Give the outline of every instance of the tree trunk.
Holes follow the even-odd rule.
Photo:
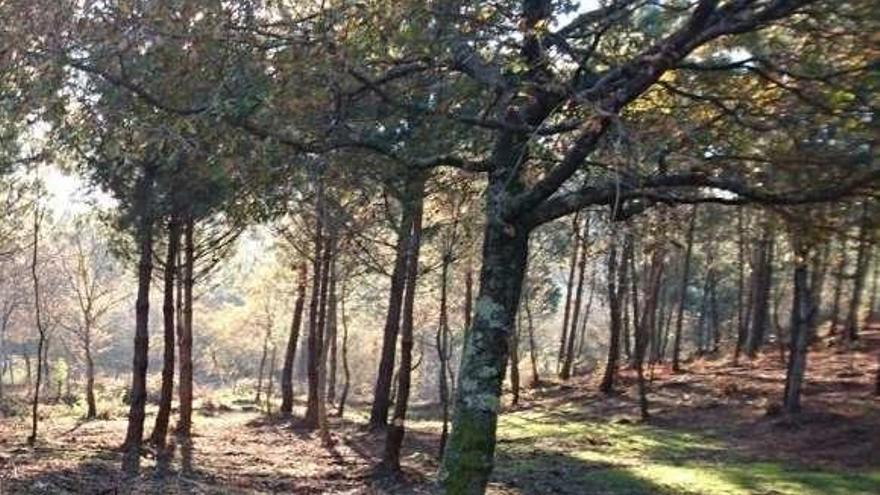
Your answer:
[[[607,264],[608,301],[610,326],[609,346],[606,366],[599,390],[607,395],[613,391],[614,383],[618,370],[618,363],[620,355],[620,346],[622,311],[622,298],[625,293],[627,284],[626,277],[626,268],[624,262],[618,266],[617,238],[610,239]],[[625,260],[629,244],[625,247],[620,259]]]
[[[85,352],[86,370],[86,391],[87,411],[86,420],[94,420],[97,416],[95,392],[94,393],[95,379],[95,368],[91,350],[91,346],[87,343]]]
[[[801,407],[800,403],[801,389],[806,369],[809,335],[809,328],[815,309],[812,304],[816,287],[809,287],[808,280],[808,250],[799,239],[795,239],[795,257],[794,282],[791,325],[790,348],[783,402],[783,408],[788,413],[798,413]]]
[[[672,370],[675,372],[681,372],[680,359],[684,311],[690,274],[693,245],[698,210],[695,204],[691,210],[687,234],[685,255],[683,263],[682,276],[681,282],[679,288],[679,302],[677,310],[676,324],[673,344],[672,359]]]
[[[750,358],[754,358],[763,344],[770,315],[770,297],[772,289],[773,254],[773,238],[771,225],[767,224],[756,251],[756,260],[753,295],[754,302],[752,310],[752,323],[747,344],[747,352]]]
[[[531,387],[535,387],[539,386],[541,382],[540,379],[537,359],[537,348],[534,330],[534,323],[531,309],[530,298],[526,297],[524,303],[524,307],[525,311],[529,341],[530,361],[532,372],[532,380]]]
[[[419,267],[419,256],[421,244],[424,188],[424,179],[415,180],[416,199],[413,204],[412,223],[406,255],[406,272],[401,331],[401,359],[398,374],[397,390],[392,422],[388,428],[382,465],[385,470],[395,473],[400,472],[400,455],[405,433],[405,422],[410,393],[413,356],[414,307]]]
[[[656,326],[656,309],[662,277],[663,267],[665,257],[662,248],[655,246],[645,287],[644,306],[641,319],[636,330],[636,368],[638,381],[639,401],[640,412],[643,420],[650,418],[647,394],[647,387],[644,376],[644,360],[647,347],[648,330]]]
[[[177,434],[185,438],[191,437],[193,400],[193,362],[192,358],[193,326],[193,296],[195,255],[194,238],[195,223],[193,216],[189,214],[184,227],[184,250],[182,324],[179,329],[178,343],[179,349],[179,382],[178,392],[179,398],[179,422],[177,426]]]
[[[123,472],[130,477],[136,475],[139,469],[141,445],[143,436],[147,390],[146,389],[146,378],[148,363],[149,337],[149,294],[152,274],[153,234],[153,224],[151,198],[153,185],[154,171],[152,166],[146,166],[137,186],[136,213],[138,217],[137,239],[139,246],[138,286],[136,302],[136,319],[133,354],[132,381],[129,395],[130,407],[122,464]]]
[[[337,416],[341,418],[343,417],[350,386],[350,370],[348,358],[348,329],[345,308],[345,290],[343,287],[342,294],[340,298],[340,316],[343,333],[342,340],[341,356],[343,371],[343,385],[337,409]]]
[[[834,289],[832,312],[830,319],[829,335],[835,335],[838,329],[840,322],[840,317],[843,289],[843,283],[846,277],[847,263],[848,259],[847,252],[847,244],[845,236],[840,236],[840,243],[841,246],[837,268]]]
[[[444,457],[441,476],[448,494],[483,493],[493,466],[499,399],[508,356],[508,343],[519,301],[528,252],[528,232],[525,226],[503,222],[498,211],[498,199],[492,196],[505,194],[499,191],[507,181],[505,177],[493,177],[495,183],[490,185],[483,245],[483,265],[481,270],[479,292],[473,322],[465,341],[455,401],[453,428]]]
[[[509,354],[510,360],[510,368],[509,372],[512,398],[511,399],[511,405],[515,407],[519,404],[520,388],[520,379],[519,364],[520,360],[519,351],[519,345],[521,329],[521,315],[517,314],[517,320],[518,320],[510,337],[510,350]]]
[[[737,333],[733,361],[734,366],[738,365],[743,346],[746,341],[747,332],[746,323],[747,319],[745,311],[745,237],[744,216],[742,208],[737,208],[737,271],[738,275],[737,284]]]
[[[439,446],[439,458],[443,456],[448,435],[449,405],[448,365],[449,357],[448,297],[448,271],[452,260],[451,253],[445,253],[443,258],[441,267],[440,300],[438,328],[436,336],[436,344],[439,362],[438,381],[438,391],[441,408],[442,425]]]
[[[269,349],[271,337],[271,323],[267,321],[267,325],[265,330],[261,355],[258,371],[258,379],[255,393],[254,404],[258,406],[261,402],[262,394],[262,387],[267,361],[269,357]]]
[[[292,416],[293,401],[294,397],[293,388],[293,375],[294,361],[297,349],[304,306],[304,302],[306,287],[307,270],[305,263],[301,263],[299,267],[299,271],[296,296],[290,333],[286,349],[281,379],[282,402],[280,412],[282,416],[287,417]]]
[[[384,428],[387,424],[387,420],[390,403],[391,388],[393,379],[398,336],[400,328],[401,307],[404,289],[406,271],[407,251],[410,241],[409,237],[412,229],[412,205],[405,199],[403,203],[403,210],[396,248],[396,252],[389,293],[389,300],[383,336],[381,353],[369,423],[371,429]]]
[[[162,380],[159,409],[155,421],[151,441],[160,451],[164,449],[167,434],[173,396],[175,360],[175,307],[174,303],[175,275],[180,236],[180,226],[176,218],[173,214],[168,223],[168,244],[163,275],[163,315],[164,337]]]
[[[571,377],[572,366],[574,357],[574,343],[577,332],[583,293],[586,268],[587,251],[587,247],[589,232],[589,217],[585,216],[584,227],[581,235],[578,236],[577,241],[580,245],[580,255],[578,263],[578,278],[577,287],[573,304],[569,333],[562,368],[559,374],[560,379],[566,380]]]
[[[859,321],[858,314],[861,306],[866,276],[868,270],[869,254],[869,249],[871,241],[870,229],[871,225],[869,204],[866,199],[863,205],[863,211],[859,233],[859,242],[857,250],[855,271],[854,276],[852,293],[849,303],[845,337],[847,341],[851,342],[859,339]]]
[[[43,213],[38,204],[34,211],[32,256],[30,265],[33,285],[35,322],[38,333],[36,382],[34,387],[32,403],[32,416],[31,433],[27,440],[29,445],[34,445],[37,437],[38,421],[38,411],[41,383],[43,377],[42,364],[44,360],[44,346],[46,342],[46,331],[42,317],[42,309],[38,269],[38,257],[40,234],[40,227]]]
[[[566,291],[566,296],[564,308],[564,314],[558,354],[557,366],[558,368],[557,372],[561,374],[563,364],[566,354],[567,337],[570,320],[572,297],[576,273],[576,269],[578,265],[578,255],[580,247],[580,225],[579,218],[580,212],[577,212],[572,219],[572,240],[573,247],[570,260]]]
[[[323,344],[321,335],[323,331],[322,324],[319,320],[323,275],[323,262],[325,246],[324,235],[324,212],[323,183],[316,181],[314,250],[312,261],[312,270],[313,276],[309,314],[307,366],[307,377],[308,385],[306,411],[304,421],[305,426],[309,428],[317,428],[319,421],[318,413],[319,391],[319,366],[321,351]]]
[[[265,408],[267,416],[272,414],[271,406],[274,384],[274,378],[276,370],[276,361],[277,347],[273,342],[271,349],[271,355],[269,365],[267,385],[266,389]]]
[[[331,403],[335,402],[336,398],[337,364],[337,293],[337,286],[336,255],[335,253],[331,262],[328,305],[327,332],[326,340],[328,341],[329,363],[329,369],[327,379],[327,400]]]

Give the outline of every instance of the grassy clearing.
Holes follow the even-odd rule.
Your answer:
[[[873,495],[880,493],[880,471],[838,471],[742,457],[721,439],[723,432],[697,433],[626,422],[606,422],[574,417],[575,413],[571,408],[552,411],[522,411],[503,416],[499,431],[499,460],[495,480],[500,490],[515,493],[592,493],[624,495],[656,494],[781,495]]]

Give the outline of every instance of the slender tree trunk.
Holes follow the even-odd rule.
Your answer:
[[[137,238],[139,250],[138,286],[136,302],[136,316],[131,387],[129,395],[130,408],[122,464],[123,472],[130,477],[136,475],[139,469],[141,445],[143,436],[147,390],[146,389],[146,378],[148,363],[149,337],[149,294],[152,274],[153,236],[153,224],[151,198],[153,185],[154,171],[153,166],[145,166],[143,176],[138,180],[136,211],[139,217],[138,221]]]
[[[407,252],[405,288],[401,329],[401,357],[393,419],[387,431],[384,454],[382,464],[383,468],[393,473],[400,472],[400,455],[405,433],[405,423],[409,400],[413,365],[414,319],[414,309],[419,267],[419,256],[421,244],[424,188],[424,179],[416,179],[416,200],[413,205],[412,224]]]
[[[632,359],[630,321],[630,309],[629,311],[630,300],[629,291],[626,290],[627,286],[617,289],[622,293],[621,298],[621,324],[622,334],[621,336],[623,344],[624,355],[627,360]],[[628,271],[627,263],[625,258],[622,258],[620,266],[618,268],[619,271]]]
[[[179,401],[179,422],[177,426],[177,434],[184,438],[191,437],[193,401],[193,366],[192,353],[193,331],[193,298],[195,254],[194,237],[195,221],[191,214],[187,217],[184,229],[183,303],[182,308],[182,323],[178,337],[179,355],[179,385],[178,389]]]
[[[407,249],[410,243],[410,235],[412,228],[412,206],[406,197],[403,202],[403,213],[396,248],[395,260],[391,280],[387,313],[383,336],[382,347],[369,424],[372,429],[383,428],[387,425],[388,412],[390,407],[390,398],[395,365],[398,335],[400,328],[401,307],[405,282],[407,255]]]
[[[340,298],[340,316],[343,333],[342,339],[341,356],[343,371],[343,385],[337,409],[337,416],[343,418],[346,403],[350,387],[350,370],[348,358],[348,330],[345,307],[345,290],[343,287],[342,294]]]
[[[272,410],[271,403],[273,394],[274,382],[274,378],[276,371],[276,361],[277,347],[273,342],[271,349],[271,355],[269,365],[267,385],[266,390],[265,409],[267,415],[272,415]]]
[[[271,336],[271,322],[268,322],[265,330],[261,355],[258,371],[258,379],[256,387],[254,402],[258,407],[260,405],[262,398],[262,388],[266,365],[269,357]]]
[[[738,275],[737,284],[737,336],[735,346],[733,361],[734,366],[738,365],[741,352],[746,341],[747,331],[746,325],[747,317],[745,310],[745,265],[746,261],[745,248],[745,235],[744,216],[742,208],[737,208],[737,271]]]
[[[612,238],[610,242],[607,263],[608,302],[609,308],[610,332],[608,354],[605,371],[599,388],[602,393],[609,394],[613,391],[614,383],[618,370],[618,363],[620,355],[621,320],[623,315],[622,300],[627,286],[626,275],[627,271],[624,262],[618,266],[617,238]],[[626,259],[626,251],[630,248],[628,243],[621,255],[622,260]]]
[[[294,309],[290,333],[286,349],[281,378],[281,382],[282,402],[280,412],[283,417],[288,417],[292,415],[293,402],[294,398],[293,387],[293,375],[294,361],[297,349],[303,313],[305,297],[307,273],[306,264],[302,262],[299,267],[299,271]]]
[[[510,376],[511,392],[512,394],[511,403],[514,407],[519,404],[520,388],[520,378],[519,365],[520,361],[519,350],[519,345],[521,329],[521,315],[518,314],[518,320],[510,337],[510,350],[509,354],[510,360],[510,368],[509,372]]]
[[[795,258],[794,281],[791,326],[790,348],[783,403],[783,407],[786,412],[791,414],[799,412],[801,407],[800,402],[801,390],[806,368],[809,339],[809,328],[815,308],[812,304],[814,287],[809,287],[808,278],[808,250],[800,239],[795,239]]]
[[[575,358],[572,370],[573,375],[577,373],[577,358],[583,355],[584,351],[587,329],[596,291],[596,282],[597,270],[594,268],[591,273],[588,296],[586,305],[584,309],[584,314],[580,325],[580,329],[578,339],[578,343],[573,354]]]
[[[438,354],[439,367],[438,376],[438,391],[441,408],[442,425],[439,446],[439,458],[443,456],[448,435],[449,409],[449,390],[448,377],[449,343],[448,308],[448,271],[452,260],[451,253],[445,253],[441,264],[440,301],[438,329],[436,336],[436,343]]]
[[[319,373],[321,349],[323,345],[321,334],[323,333],[322,322],[318,320],[321,309],[321,295],[324,276],[322,272],[325,246],[324,233],[324,211],[323,184],[316,180],[315,219],[314,250],[312,261],[312,267],[313,279],[309,311],[308,345],[307,362],[307,377],[308,385],[306,411],[304,421],[305,426],[309,428],[317,428],[319,424],[318,410],[319,394]]]
[[[327,329],[327,336],[329,356],[329,370],[327,380],[327,398],[330,403],[335,402],[336,398],[337,364],[338,342],[337,335],[338,331],[337,326],[337,287],[336,254],[334,253],[330,272]]]
[[[97,416],[96,400],[94,390],[95,380],[95,368],[91,350],[91,345],[87,343],[85,352],[86,368],[86,391],[87,411],[86,420],[94,420]]]
[[[866,318],[866,322],[870,322],[875,321],[878,317],[878,289],[878,284],[880,284],[880,250],[879,252],[875,245],[872,249],[873,270],[871,276],[871,286],[868,305],[868,312]]]
[[[534,330],[534,324],[530,298],[526,297],[524,303],[524,307],[526,314],[527,327],[529,340],[530,360],[532,372],[532,380],[531,387],[538,387],[541,383],[538,365],[537,348]]]
[[[570,379],[571,375],[574,356],[574,342],[576,337],[582,301],[586,268],[587,251],[589,231],[589,217],[585,217],[583,230],[581,235],[577,237],[577,242],[581,244],[580,251],[580,255],[578,263],[578,276],[577,287],[573,303],[569,333],[564,356],[563,365],[558,377],[564,380]]]
[[[332,441],[328,429],[326,406],[327,351],[328,347],[326,340],[327,332],[329,287],[333,260],[335,253],[335,239],[334,231],[329,231],[326,237],[321,270],[322,276],[316,339],[320,342],[317,349],[318,367],[317,394],[315,403],[316,417],[316,425],[323,443],[328,446]]]
[[[43,377],[42,366],[44,359],[44,346],[46,342],[46,331],[42,317],[42,309],[38,268],[38,256],[40,236],[40,229],[43,213],[38,204],[34,212],[31,267],[30,265],[34,294],[34,310],[36,327],[38,332],[37,359],[37,370],[35,387],[33,392],[31,433],[27,440],[29,445],[34,445],[37,439],[38,419],[38,411],[41,383]]]
[[[847,341],[853,342],[859,338],[859,311],[861,307],[866,275],[868,270],[869,250],[871,240],[870,231],[871,224],[869,204],[866,199],[863,206],[863,211],[859,233],[859,242],[857,250],[855,271],[854,276],[852,293],[849,303],[845,337]]]
[[[687,289],[689,281],[694,237],[698,210],[695,204],[691,211],[687,233],[685,257],[683,262],[682,277],[679,290],[679,301],[677,312],[675,332],[673,344],[672,365],[673,372],[681,372],[680,360],[681,348],[681,341],[683,326],[684,309],[686,303]]]
[[[155,420],[153,432],[150,440],[152,444],[158,447],[160,451],[164,449],[166,440],[173,396],[176,342],[175,337],[175,307],[174,302],[175,276],[180,236],[180,226],[176,218],[173,214],[168,223],[168,244],[163,275],[163,316],[164,338],[162,380],[159,409]]]
[[[577,212],[572,219],[572,243],[573,247],[570,260],[569,271],[567,282],[563,322],[560,338],[557,366],[557,372],[561,375],[563,364],[566,354],[566,349],[568,330],[570,322],[572,299],[577,266],[578,266],[578,255],[581,243],[580,240],[580,229],[579,212]]]
[[[769,323],[770,309],[770,297],[772,289],[773,253],[773,238],[771,226],[767,224],[756,251],[756,260],[753,295],[754,302],[752,310],[752,323],[747,344],[747,351],[750,358],[754,358],[764,341],[767,327]]]
[[[839,261],[837,266],[834,290],[832,312],[830,322],[829,335],[836,335],[840,322],[840,318],[843,289],[843,283],[846,277],[847,263],[848,258],[847,253],[847,245],[846,238],[841,235],[840,242],[841,247],[839,255]]]
[[[647,394],[647,386],[644,375],[644,363],[647,346],[648,330],[656,326],[656,306],[658,302],[659,290],[661,283],[665,255],[660,247],[655,247],[653,252],[645,288],[644,306],[641,320],[637,328],[636,337],[636,367],[638,382],[640,412],[642,419],[650,418]]]

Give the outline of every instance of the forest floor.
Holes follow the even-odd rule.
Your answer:
[[[686,373],[672,374],[661,365],[654,370],[650,392],[652,419],[638,421],[632,372],[622,373],[620,392],[610,397],[595,392],[597,377],[583,377],[564,384],[551,383],[524,391],[520,407],[508,407],[500,419],[497,465],[489,492],[497,495],[536,494],[877,495],[880,491],[880,402],[872,394],[880,347],[880,327],[866,332],[852,353],[819,342],[811,353],[803,400],[804,412],[795,418],[776,414],[785,374],[776,351],[734,367],[726,357],[700,359],[686,364]],[[233,403],[203,407],[197,416],[192,444],[177,444],[172,461],[144,459],[145,473],[133,486],[118,482],[119,443],[124,436],[125,419],[83,422],[71,417],[51,417],[42,426],[42,439],[33,449],[25,444],[26,428],[22,419],[0,419],[0,494],[119,493],[338,493],[434,493],[438,428],[435,408],[415,407],[405,448],[405,480],[393,482],[373,476],[373,467],[381,453],[383,436],[364,429],[365,415],[355,407],[343,420],[332,418],[333,447],[325,448],[317,436],[290,422],[271,419]]]

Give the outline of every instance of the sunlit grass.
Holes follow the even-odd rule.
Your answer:
[[[659,494],[696,495],[700,494],[737,495],[769,494],[780,495],[875,495],[880,493],[880,472],[840,472],[747,458],[729,448],[722,440],[711,435],[661,428],[645,424],[571,418],[571,410],[558,409],[550,411],[525,411],[503,415],[499,425],[499,454],[495,477],[498,483],[510,489],[521,489],[523,493],[553,492],[558,493]]]

